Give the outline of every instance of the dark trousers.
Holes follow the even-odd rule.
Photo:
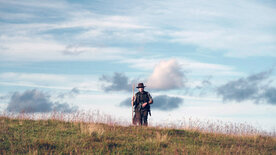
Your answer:
[[[133,119],[134,119],[134,125],[138,125],[137,124],[145,126],[149,125],[148,124],[148,120],[147,122],[148,116],[148,110],[146,109],[142,109],[144,110],[135,110],[135,115]]]

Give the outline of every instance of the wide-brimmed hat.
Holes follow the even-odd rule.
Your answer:
[[[135,88],[142,88],[146,87],[146,85],[145,87],[143,83],[139,83],[137,87]]]

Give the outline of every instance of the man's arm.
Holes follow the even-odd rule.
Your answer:
[[[153,100],[151,98],[148,103],[151,104],[153,103]]]
[[[151,93],[148,93],[149,101],[144,103],[143,103],[142,107],[144,107],[148,104],[152,104],[153,102],[153,100],[150,94]]]
[[[149,104],[153,104],[153,100],[150,94],[151,93],[148,93],[149,101],[148,102]]]

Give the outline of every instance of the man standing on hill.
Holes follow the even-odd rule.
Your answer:
[[[144,91],[144,87],[145,87],[143,83],[139,83],[137,87],[135,87],[139,89],[139,90],[132,99],[132,106],[134,106],[135,115],[133,119],[133,124],[136,125],[138,124],[141,125],[147,126],[148,124],[147,120],[148,118],[148,112],[151,116],[150,108],[150,104],[154,103],[153,102],[152,98],[149,92]]]

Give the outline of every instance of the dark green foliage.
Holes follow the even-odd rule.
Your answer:
[[[31,153],[38,154],[71,154],[69,153],[78,154],[164,154],[237,154],[276,154],[276,142],[275,138],[262,136],[234,136],[219,134],[203,133],[196,131],[157,128],[149,127],[136,127],[132,126],[128,127],[116,126],[110,126],[103,124],[89,124],[81,122],[67,122],[55,120],[29,120],[13,119],[4,117],[0,117],[0,154],[27,154]]]

